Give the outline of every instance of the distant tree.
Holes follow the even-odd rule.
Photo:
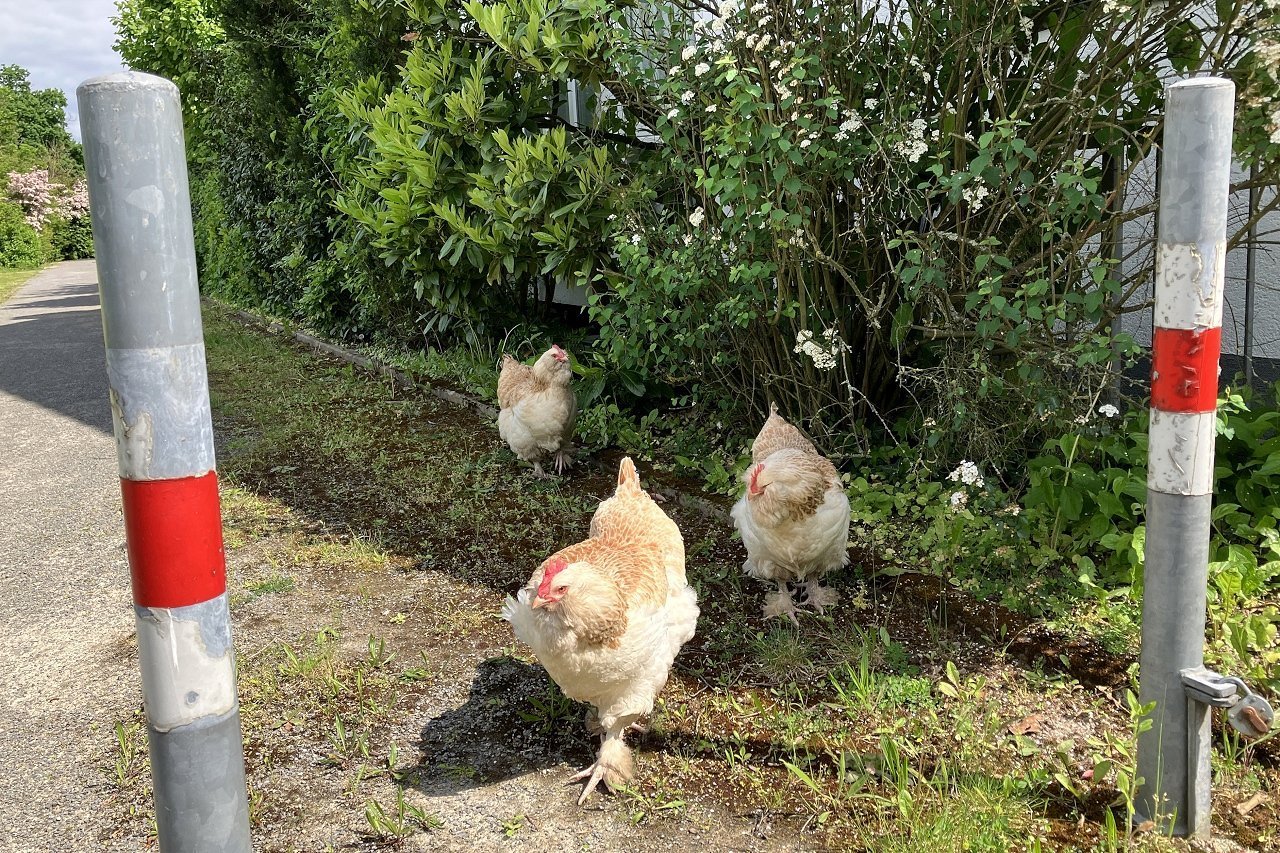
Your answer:
[[[0,69],[0,144],[30,145],[42,148],[60,148],[70,150],[76,146],[65,127],[66,96],[58,89],[32,90],[28,71],[17,65],[2,65]]]

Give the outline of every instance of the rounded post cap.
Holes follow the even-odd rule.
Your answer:
[[[1219,88],[1234,89],[1235,85],[1233,81],[1222,77],[1202,76],[1182,80],[1169,84],[1167,88],[1171,91],[1176,90],[1199,89],[1214,89]]]
[[[161,93],[177,92],[177,86],[166,78],[142,72],[127,70],[92,77],[82,82],[76,89],[77,97],[81,97],[88,93],[100,91],[137,91],[152,90]]]

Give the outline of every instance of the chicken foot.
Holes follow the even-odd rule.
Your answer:
[[[622,732],[615,733],[611,731],[606,733],[595,762],[569,779],[571,784],[588,778],[587,784],[577,802],[581,806],[602,780],[608,790],[616,792],[634,777],[634,766],[630,751],[624,741]]]
[[[552,476],[543,469],[540,461],[533,461],[533,475],[537,478],[547,480],[552,479]]]
[[[774,581],[778,587],[778,591],[766,594],[763,614],[766,619],[786,615],[796,626],[800,625],[796,613],[796,607],[791,595],[790,586],[786,581]]]
[[[824,614],[824,609],[835,605],[841,599],[838,591],[829,587],[822,586],[818,580],[811,580],[800,584],[805,597],[802,604],[813,608],[820,614]]]
[[[566,470],[572,467],[574,460],[572,456],[566,450],[562,449],[555,454],[555,467],[557,475],[561,475]]]

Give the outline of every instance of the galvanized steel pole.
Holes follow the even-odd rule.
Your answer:
[[[1206,835],[1209,830],[1209,765],[1210,707],[1191,701],[1183,689],[1180,672],[1203,663],[1216,407],[1220,349],[1233,114],[1234,84],[1220,78],[1195,78],[1167,88],[1159,212],[1159,239],[1156,274],[1140,688],[1140,702],[1156,702],[1151,729],[1138,737],[1138,773],[1144,780],[1137,803],[1138,815],[1178,835]]]
[[[150,75],[127,72],[89,79],[77,89],[101,296],[110,401],[116,435],[160,849],[188,853],[248,853],[250,840],[241,733],[231,639],[219,505],[179,93],[172,82]]]

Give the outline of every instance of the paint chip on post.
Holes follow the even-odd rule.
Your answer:
[[[192,607],[174,608],[135,607],[144,700],[149,725],[157,731],[166,732],[208,716],[223,716],[235,710],[237,701],[226,594]]]
[[[1148,457],[1148,488],[1168,494],[1179,495],[1206,495],[1211,493],[1213,482],[1213,465],[1216,430],[1216,416],[1214,412],[1186,414],[1152,410],[1150,417]]]
[[[1226,243],[1224,239],[1218,242],[1198,244],[1161,243],[1156,257],[1155,327],[1169,329],[1203,329],[1221,327],[1223,313],[1220,284],[1225,273]]]

